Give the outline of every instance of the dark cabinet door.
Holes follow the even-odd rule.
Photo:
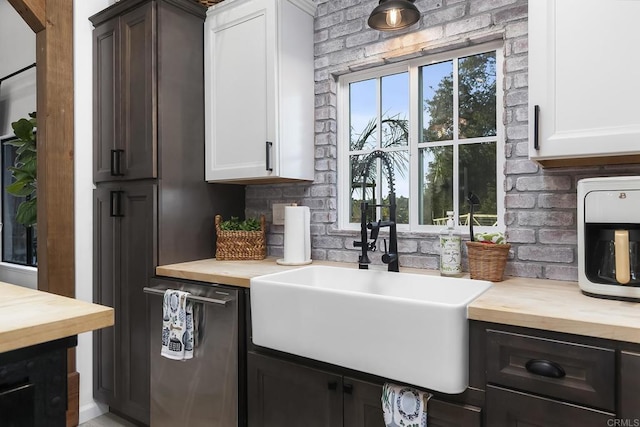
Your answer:
[[[619,418],[629,420],[640,420],[640,353],[621,351],[620,360],[620,389],[619,396],[620,400],[619,411]]]
[[[149,373],[148,324],[145,298],[143,290],[153,276],[157,258],[156,245],[156,185],[152,182],[142,182],[100,184],[95,191],[94,222],[94,298],[96,302],[117,308],[115,326],[94,332],[94,388],[96,398],[108,404],[117,411],[148,425],[149,391]]]
[[[381,401],[382,389],[381,385],[345,377],[343,386],[344,394],[344,427],[385,427],[384,418]],[[428,403],[428,419],[427,425],[431,427],[482,427],[482,414],[480,408],[469,405],[464,405],[442,401],[432,397]]]
[[[149,331],[145,296],[143,289],[154,275],[157,257],[157,249],[155,232],[157,223],[155,212],[156,206],[156,187],[155,183],[139,182],[123,184],[119,203],[121,227],[119,254],[120,272],[120,315],[121,326],[119,343],[121,347],[119,352],[122,362],[118,377],[120,381],[120,409],[127,414],[136,419],[149,424]]]
[[[34,418],[35,408],[35,388],[33,384],[21,384],[17,386],[7,387],[0,385],[0,413],[1,425],[7,427],[36,427]]]
[[[94,182],[102,182],[117,179],[117,166],[114,162],[118,161],[120,142],[120,106],[119,102],[120,86],[120,44],[119,19],[113,19],[96,26],[93,32],[93,57],[94,71],[93,75],[94,103],[93,135],[94,139],[93,164],[94,168]]]
[[[343,385],[341,376],[266,356],[253,353],[248,353],[248,415],[249,427],[341,427],[343,416]]]
[[[154,15],[156,6],[155,2],[147,2],[120,17],[121,88],[119,98],[121,106],[121,141],[119,157],[121,172],[126,180],[157,177],[157,154],[156,135],[157,131],[156,104],[156,44]]]
[[[95,27],[93,35],[94,63],[94,182],[98,182],[155,178],[157,173],[156,66],[156,56],[154,14],[155,2],[147,2],[125,14],[104,22]]]
[[[598,427],[607,426],[615,418],[614,414],[590,409],[550,399],[493,386],[487,386],[486,395],[486,425],[493,427],[516,427],[520,426],[535,427]]]
[[[447,402],[431,398],[428,404],[428,421],[427,425],[431,427],[482,427],[482,412],[480,408],[473,406]]]
[[[93,288],[94,302],[111,307],[116,307],[120,298],[119,277],[119,265],[120,223],[113,210],[118,206],[113,206],[118,188],[116,184],[101,184],[94,192],[94,214],[93,231],[94,249]],[[121,311],[116,309],[114,326],[94,331],[93,336],[94,363],[93,370],[94,398],[110,405],[116,402],[116,363],[118,363],[116,337],[120,337]]]
[[[343,381],[344,403],[344,427],[385,427],[384,417],[381,403],[382,389],[381,385],[345,377]]]

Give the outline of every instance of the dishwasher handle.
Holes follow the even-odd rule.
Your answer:
[[[194,295],[190,295],[186,298],[194,302],[198,302],[208,304],[212,304],[225,306],[230,302],[234,301],[234,297],[229,297],[213,298],[205,297]],[[148,287],[144,287],[143,290],[144,293],[155,295],[164,296],[166,290],[156,288]]]

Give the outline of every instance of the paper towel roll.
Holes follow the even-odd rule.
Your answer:
[[[286,206],[284,216],[284,258],[277,260],[277,264],[290,265],[302,265],[311,263],[310,219],[310,212],[308,206]]]

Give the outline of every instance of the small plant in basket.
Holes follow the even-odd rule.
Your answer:
[[[474,241],[466,242],[469,262],[470,277],[473,279],[488,280],[494,282],[502,281],[508,255],[511,245],[507,243],[503,233],[478,233],[474,235]]]
[[[503,233],[497,232],[493,233],[477,233],[474,235],[475,241],[485,244],[507,244],[506,239]]]
[[[238,217],[234,217],[232,216],[230,220],[222,221],[220,224],[220,229],[228,231],[261,231],[261,224],[259,220],[254,218],[248,218],[241,222]]]
[[[237,217],[231,217],[231,219],[223,221],[221,215],[215,215],[215,226],[217,238],[216,247],[216,258],[219,260],[260,260],[266,258],[266,235],[265,218],[263,214],[259,219],[249,218],[242,221]]]

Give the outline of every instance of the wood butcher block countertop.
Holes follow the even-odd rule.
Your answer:
[[[114,325],[114,313],[112,308],[86,302],[49,293],[0,282],[0,353],[30,346]]]
[[[626,302],[589,297],[582,294],[576,282],[570,282],[510,277],[502,282],[494,283],[492,288],[487,291],[471,303],[468,308],[468,318],[476,320],[609,339],[636,343],[640,343],[640,303]],[[219,261],[211,259],[156,267],[156,275],[248,287],[252,277],[300,267],[283,266],[276,264],[274,257],[259,261]],[[357,264],[320,261],[314,261],[312,265],[329,265],[356,268]],[[438,275],[437,271],[410,268],[400,268],[404,272],[432,275]]]

